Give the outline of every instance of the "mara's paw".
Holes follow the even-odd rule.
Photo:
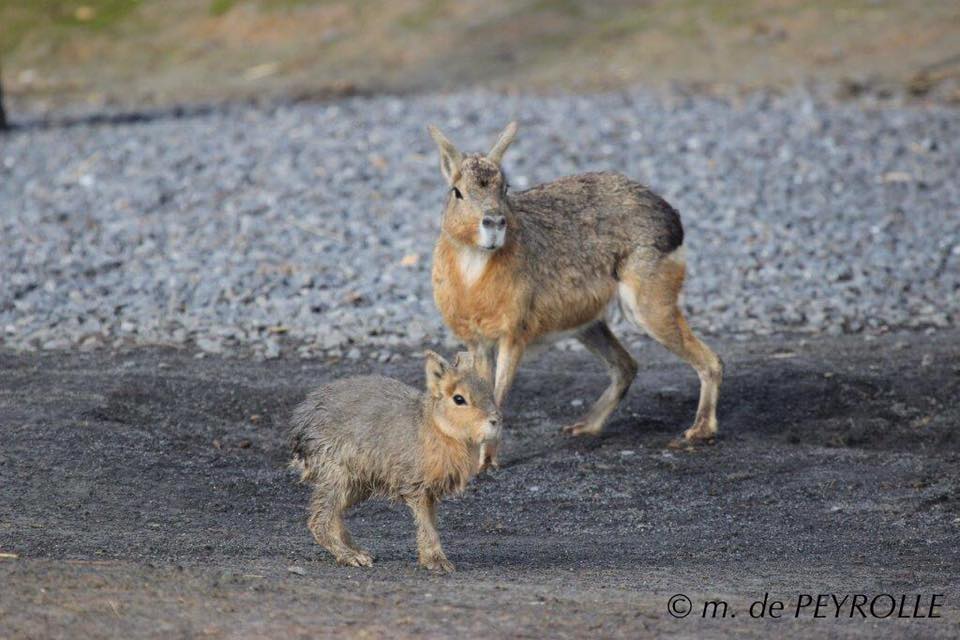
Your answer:
[[[683,435],[684,440],[690,443],[711,443],[715,442],[717,431],[716,424],[711,425],[706,422],[697,422],[690,428],[685,431]]]
[[[345,566],[362,567],[372,567],[374,559],[372,555],[365,551],[352,551],[343,554],[337,557],[337,563]]]
[[[565,434],[575,436],[596,436],[602,431],[602,425],[595,425],[581,421],[563,428],[562,431]]]
[[[455,571],[454,565],[442,553],[421,557],[420,560],[420,565],[426,569],[434,572],[449,573]]]

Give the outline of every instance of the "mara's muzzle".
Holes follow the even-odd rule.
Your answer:
[[[500,248],[504,245],[507,225],[505,217],[498,213],[486,213],[481,219],[478,232],[478,244],[479,248],[490,251],[496,250]]]

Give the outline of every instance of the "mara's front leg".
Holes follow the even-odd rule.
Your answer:
[[[524,345],[519,341],[509,338],[503,338],[498,343],[494,395],[498,407],[502,410],[508,393],[514,379],[524,351]]]
[[[474,365],[479,375],[490,384],[494,385],[494,342],[478,342],[470,345],[469,349],[474,361]],[[497,444],[484,442],[480,445],[479,456],[479,470],[483,471],[490,467],[498,468],[497,453]]]
[[[494,384],[494,343],[490,342],[477,342],[469,344],[468,348],[474,360],[474,365],[477,372],[482,378],[492,385]]]
[[[515,376],[524,351],[523,344],[517,341],[508,339],[501,339],[498,344],[495,376],[494,395],[497,405],[502,411],[507,395]],[[494,443],[482,443],[480,451],[480,470],[490,467],[498,468],[498,445]]]

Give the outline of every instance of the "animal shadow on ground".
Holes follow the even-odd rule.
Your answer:
[[[767,357],[727,367],[720,396],[719,411],[720,429],[717,446],[728,440],[755,439],[782,446],[799,445],[858,448],[866,450],[933,450],[960,444],[956,430],[949,428],[943,407],[960,394],[960,375],[947,380],[908,368],[893,375],[886,370],[845,372],[827,371],[816,361],[806,359],[784,360]],[[609,445],[665,447],[691,424],[697,405],[697,378],[680,363],[641,370],[618,411],[598,437],[571,438],[545,433],[553,444],[573,451],[590,452]],[[588,362],[583,369],[544,379],[529,373],[521,376],[511,408],[520,410],[531,397],[542,403],[550,424],[557,428],[575,419],[603,389],[607,379],[602,370]],[[506,462],[508,466],[536,456],[536,452],[525,452]],[[517,431],[526,428],[522,416],[516,424],[507,424]],[[711,444],[684,447],[691,451],[715,445]],[[571,398],[581,399],[572,407]]]

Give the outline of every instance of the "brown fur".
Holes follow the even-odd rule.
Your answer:
[[[301,472],[301,481],[314,485],[308,525],[318,543],[328,549],[341,564],[370,567],[374,558],[354,544],[343,522],[343,513],[355,504],[377,495],[408,503],[417,521],[420,563],[428,568],[449,571],[454,568],[443,553],[435,523],[435,503],[445,496],[462,491],[479,468],[484,444],[497,441],[500,433],[500,418],[489,382],[476,373],[474,360],[467,354],[450,364],[429,351],[426,364],[427,392],[420,392],[393,379],[374,376],[340,380],[316,389],[294,411],[290,435],[293,455],[292,466]],[[460,395],[466,404],[460,405],[455,401]]]
[[[443,495],[461,492],[479,467],[479,454],[465,443],[447,436],[434,427],[429,437],[425,437],[423,443],[423,484],[432,492],[438,495]]]
[[[644,186],[616,173],[588,173],[564,178],[515,194],[508,194],[499,161],[517,131],[513,123],[501,135],[491,154],[463,156],[437,128],[429,129],[441,152],[441,169],[451,188],[434,254],[433,279],[435,301],[446,323],[470,348],[483,375],[495,381],[496,402],[503,403],[525,350],[560,333],[571,332],[609,365],[612,383],[583,420],[568,429],[573,433],[598,433],[633,379],[637,366],[606,326],[605,315],[609,305],[618,300],[632,320],[695,368],[701,380],[701,400],[694,426],[684,434],[688,440],[710,438],[716,431],[715,406],[723,367],[715,354],[691,333],[677,303],[686,271],[682,256],[683,230],[678,213],[665,201]],[[505,234],[495,235],[492,222],[505,219]]]

